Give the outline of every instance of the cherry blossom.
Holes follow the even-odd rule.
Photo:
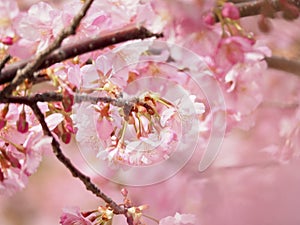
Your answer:
[[[1,1],[0,4],[0,12],[1,16],[0,25],[0,44],[1,42],[0,46],[1,48],[5,47],[1,44],[8,45],[12,45],[14,42],[15,35],[15,31],[13,27],[12,26],[14,20],[19,14],[19,9],[17,3],[14,1]]]
[[[48,148],[52,138],[44,137],[40,134],[31,133],[26,139],[23,145],[11,142],[14,140],[9,140],[4,137],[1,137],[1,155],[0,159],[1,165],[0,169],[1,171],[1,193],[3,194],[10,195],[21,189],[23,189],[27,183],[28,176],[32,175],[36,170],[42,158],[43,149]]]
[[[40,51],[46,48],[49,44],[63,27],[63,25],[59,19],[60,11],[53,8],[48,4],[44,2],[41,2],[32,6],[31,6],[27,13],[22,13],[18,15],[14,21],[14,26],[18,34],[21,38],[11,50],[11,54],[21,57],[26,57],[24,51],[27,52],[27,57],[31,55],[36,51]],[[22,46],[23,44],[23,50],[22,55],[18,55],[18,48]],[[41,15],[40,13],[41,11],[45,12]]]
[[[160,220],[159,225],[180,225],[187,224],[191,225],[192,224],[196,224],[196,219],[194,215],[190,214],[182,214],[176,213],[174,217],[169,216]]]
[[[71,225],[75,224],[86,225],[91,225],[93,224],[89,219],[85,218],[79,210],[79,208],[78,207],[74,208],[76,207],[68,209],[65,208],[63,211],[63,213],[60,219],[60,224],[65,225]]]
[[[281,224],[296,224],[299,219],[297,212],[299,201],[292,196],[299,196],[299,180],[297,176],[300,144],[299,77],[292,78],[291,74],[270,70],[273,54],[287,57],[288,63],[297,58],[299,50],[298,36],[299,19],[291,23],[277,19],[266,18],[280,15],[290,20],[299,17],[299,11],[293,3],[284,0],[276,1],[282,13],[276,13],[267,2],[261,6],[262,18],[242,18],[241,6],[227,1],[189,0],[169,0],[165,1],[149,0],[104,0],[94,2],[76,30],[76,34],[63,40],[62,49],[68,44],[80,43],[85,39],[105,36],[109,32],[120,29],[111,40],[115,43],[118,36],[130,26],[145,27],[153,32],[162,32],[164,36],[158,40],[159,35],[147,39],[143,36],[124,43],[116,44],[57,63],[45,69],[36,69],[25,75],[26,79],[7,94],[1,92],[12,86],[17,78],[1,83],[0,126],[0,194],[10,196],[26,187],[30,176],[36,172],[44,156],[54,155],[98,197],[102,198],[106,203],[90,211],[81,211],[79,207],[65,208],[60,219],[60,224],[120,225],[118,214],[131,225],[147,224],[150,219],[161,225],[222,224],[252,224],[258,221],[273,225],[275,221]],[[73,18],[86,1],[77,0],[59,3],[59,8],[53,3],[38,2],[21,13],[15,1],[2,0],[0,4],[0,59],[6,58],[7,52],[13,56],[4,66],[1,76],[22,59],[27,59],[47,48],[65,27],[71,24]],[[197,172],[199,161],[219,147],[210,143],[222,143],[219,154],[204,172]],[[161,183],[140,187],[130,187],[131,199],[120,181],[130,178],[133,185],[139,186],[147,177],[154,177]],[[70,184],[51,180],[52,170],[46,162],[47,181],[51,182],[50,190],[60,194]],[[48,202],[46,212],[50,214],[61,206],[59,195]],[[1,200],[0,224],[16,223],[6,220],[7,202]],[[166,181],[159,179],[161,175],[184,161],[184,165],[171,174]],[[80,193],[77,204],[83,207],[96,203],[85,200]],[[271,35],[267,36],[258,31],[257,19],[261,28],[269,29]],[[103,178],[96,174],[99,167],[104,168],[108,175]],[[216,127],[225,132],[217,135],[213,132]],[[131,173],[131,169],[143,169],[141,173]],[[261,200],[252,201],[254,192]],[[23,221],[22,214],[19,209],[17,218]],[[44,97],[41,103],[31,99]],[[119,188],[124,198],[120,204]],[[68,204],[76,200],[71,195]],[[275,215],[276,220],[268,218],[270,214]],[[103,197],[106,193],[113,198]],[[40,223],[32,220],[30,224]],[[40,115],[36,106],[42,111]],[[88,166],[96,171],[91,172]]]

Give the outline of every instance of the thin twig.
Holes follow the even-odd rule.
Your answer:
[[[85,175],[74,166],[70,160],[70,159],[65,156],[62,151],[59,143],[52,134],[45,121],[45,119],[44,115],[39,108],[36,103],[30,105],[30,106],[41,125],[44,133],[46,135],[52,137],[52,147],[55,154],[59,161],[63,163],[66,167],[71,172],[73,176],[79,178],[84,184],[87,190],[91,191],[91,192],[105,201],[113,210],[115,214],[126,214],[126,209],[115,202],[109,197],[105,194],[91,181],[90,177],[89,177]]]
[[[270,57],[266,57],[265,60],[267,63],[269,68],[271,68],[287,72],[300,76],[300,61],[292,60],[277,56],[272,56]]]
[[[11,56],[10,55],[6,55],[2,60],[0,63],[0,75],[1,77],[1,72],[5,65],[11,58]]]
[[[30,78],[32,77],[34,72],[37,71],[40,66],[45,60],[45,58],[49,55],[56,49],[60,47],[64,39],[69,36],[75,34],[76,30],[80,23],[83,17],[85,16],[93,1],[94,0],[86,0],[83,6],[80,11],[72,20],[70,25],[62,30],[59,34],[58,36],[47,48],[36,55],[34,60],[27,64],[26,65],[23,69],[18,70],[17,73],[12,82],[1,91],[0,96],[6,95],[7,96],[11,94],[15,88],[23,82],[26,78]]]
[[[124,28],[105,33],[98,37],[86,39],[78,42],[63,46],[53,52],[48,56],[45,59],[39,66],[37,69],[41,69],[46,68],[58,62],[75,57],[75,56],[79,55],[104,48],[112,45],[124,42],[131,40],[142,39],[153,37],[162,37],[162,33],[156,34],[152,33],[144,27],[131,26]],[[31,60],[24,60],[19,62],[9,65],[3,69],[2,73],[0,76],[0,84],[3,84],[12,81],[15,76],[17,70],[22,68],[26,66]]]

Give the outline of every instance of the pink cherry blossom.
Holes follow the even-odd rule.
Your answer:
[[[24,188],[27,184],[28,180],[27,175],[24,174],[21,170],[17,168],[13,168],[8,170],[2,171],[2,169],[0,168],[2,176],[2,178],[0,181],[0,194],[3,195],[10,196],[14,194]]]
[[[3,38],[2,37],[1,42],[5,45],[12,45],[13,43],[13,38],[9,36],[7,36]]]
[[[67,72],[67,78],[70,83],[74,85],[78,88],[81,86],[81,82],[80,69],[79,65],[76,65],[68,67]]]
[[[232,37],[224,38],[220,41],[218,45],[215,53],[213,57],[214,62],[213,66],[217,73],[219,73],[223,74],[229,71],[232,66],[238,63],[243,63],[245,60],[245,53],[252,51],[253,51],[253,43],[250,39],[242,37],[234,36]]]
[[[14,26],[19,36],[29,42],[32,45],[25,46],[28,48],[26,49],[23,48],[23,51],[27,50],[28,54],[33,44],[38,52],[46,48],[53,39],[58,33],[56,30],[60,31],[63,27],[63,24],[59,20],[60,11],[53,8],[48,4],[43,2],[40,2],[30,7],[27,13],[20,14],[14,21]],[[18,42],[15,46],[15,50],[17,50]],[[18,56],[18,52],[12,52],[17,56]],[[41,10],[43,13],[42,15],[40,14]]]
[[[96,127],[97,133],[99,138],[103,140],[106,140],[111,137],[111,134],[114,129],[112,122],[110,121],[106,118],[101,118],[103,119],[98,119],[96,122]]]
[[[25,111],[22,111],[19,116],[19,118],[16,123],[17,129],[18,131],[22,133],[26,133],[28,131],[29,127],[29,125],[27,121],[26,120],[26,116]]]
[[[1,192],[5,194],[10,195],[19,190],[24,188],[27,183],[27,177],[33,174],[36,170],[41,161],[44,149],[49,149],[52,138],[48,137],[43,137],[41,133],[30,132],[30,133],[22,145],[18,143],[19,139],[15,142],[11,137],[1,137],[2,141],[0,142],[1,146],[0,159],[0,167],[2,178],[0,184],[1,188]]]
[[[72,208],[67,208],[63,209],[63,213],[60,218],[60,224],[65,225],[72,225],[76,224],[81,225],[93,225],[93,223],[89,220],[83,216],[78,207],[74,207]]]
[[[240,14],[239,10],[233,3],[227,2],[223,5],[222,12],[222,14],[223,16],[231,19],[236,20],[240,18]]]
[[[37,168],[39,165],[42,159],[42,155],[45,151],[50,152],[51,148],[52,137],[43,136],[41,133],[32,133],[34,132],[30,133],[25,141],[23,146],[25,149],[26,154],[26,158],[24,164],[25,171],[27,175],[30,175],[36,172]]]
[[[196,219],[195,215],[189,214],[182,214],[176,213],[174,217],[169,216],[164,218],[159,221],[159,225],[185,225],[183,224],[191,225],[196,224]]]
[[[4,44],[9,44],[9,45],[13,43],[13,39],[15,36],[15,31],[12,25],[13,24],[13,20],[17,17],[19,13],[19,9],[17,4],[16,1],[12,0],[13,1],[5,1],[5,0],[0,2],[0,12],[1,16],[0,25],[0,41]]]

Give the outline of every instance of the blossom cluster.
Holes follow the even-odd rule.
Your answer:
[[[164,32],[164,37],[160,39],[136,40],[77,56],[71,59],[57,63],[38,72],[45,78],[42,82],[26,80],[14,90],[12,96],[23,97],[50,92],[54,92],[62,96],[62,101],[37,104],[45,117],[46,123],[55,138],[67,146],[71,143],[76,143],[84,154],[92,155],[94,164],[109,168],[109,174],[117,178],[120,171],[127,171],[132,167],[150,168],[170,159],[171,163],[176,164],[179,160],[189,159],[193,152],[187,150],[196,148],[198,154],[203,155],[212,138],[220,140],[231,131],[238,129],[246,130],[255,129],[257,118],[255,112],[266,103],[266,91],[271,85],[267,85],[263,75],[267,68],[265,57],[271,56],[271,50],[263,43],[256,40],[254,34],[244,30],[240,23],[240,14],[238,8],[232,3],[224,1],[182,1],[103,0],[94,2],[78,28],[75,35],[65,39],[63,44],[79,43],[83,40],[104,35],[109,31],[125,28],[133,25],[137,27],[144,26],[152,32]],[[45,136],[31,109],[23,104],[0,103],[0,194],[10,195],[24,188],[29,177],[36,171],[44,152],[51,150],[52,137]],[[25,12],[20,11],[15,1],[4,0],[0,2],[0,60],[8,54],[12,56],[9,64],[28,58],[46,49],[58,36],[61,30],[70,24],[72,19],[81,8],[83,1],[71,1],[65,4],[59,9],[45,2],[34,4]],[[300,125],[299,94],[298,92],[293,103],[296,109],[291,118],[285,117],[280,122],[278,143],[260,148],[276,159],[286,161],[300,154],[296,151],[299,144]],[[112,224],[115,211],[109,206],[101,206],[95,210],[81,213],[79,208],[65,209],[60,222],[64,225],[73,224]],[[125,198],[123,206],[127,209],[127,218],[132,225],[143,225],[142,218],[147,207],[143,205],[136,207],[128,200],[127,194],[123,194]],[[197,216],[180,212],[157,221],[161,225],[199,224]],[[216,138],[214,131],[215,127],[226,130]],[[0,90],[3,90],[8,84],[2,84]],[[216,87],[222,91],[217,93]]]

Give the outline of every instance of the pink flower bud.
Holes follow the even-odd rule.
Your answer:
[[[70,133],[74,133],[74,134],[76,133],[76,129],[74,128],[72,119],[68,116],[66,116],[64,122],[64,130],[65,130]]]
[[[6,119],[0,118],[0,130],[5,127],[7,122]]]
[[[72,110],[72,106],[74,103],[74,96],[71,94],[65,89],[64,89],[63,93],[63,97],[62,104],[64,108],[64,109],[66,112],[70,112]]]
[[[70,143],[71,139],[71,133],[67,132],[64,132],[61,136],[62,141],[66,144]]]
[[[74,128],[72,125],[73,124],[67,123],[65,126],[65,128],[68,132],[73,133],[75,133]]]
[[[19,116],[19,121],[18,119],[16,123],[17,129],[18,131],[22,133],[26,133],[28,131],[29,127],[29,125],[27,121],[26,120],[26,116],[25,111],[22,111]]]
[[[8,104],[2,109],[0,117],[1,116],[3,118],[5,118],[8,112],[9,108],[9,104]]]
[[[208,13],[205,17],[204,15],[203,21],[204,19],[205,24],[210,25],[214,25],[215,23],[215,18],[213,14],[214,13],[209,12],[211,13]]]
[[[3,38],[2,37],[1,42],[5,45],[12,45],[13,43],[13,38],[8,36],[7,36]]]
[[[223,17],[229,18],[235,20],[239,19],[240,17],[240,13],[237,7],[232,3],[225,3],[223,6],[222,13]]]
[[[3,182],[4,180],[4,175],[0,167],[0,182]]]

